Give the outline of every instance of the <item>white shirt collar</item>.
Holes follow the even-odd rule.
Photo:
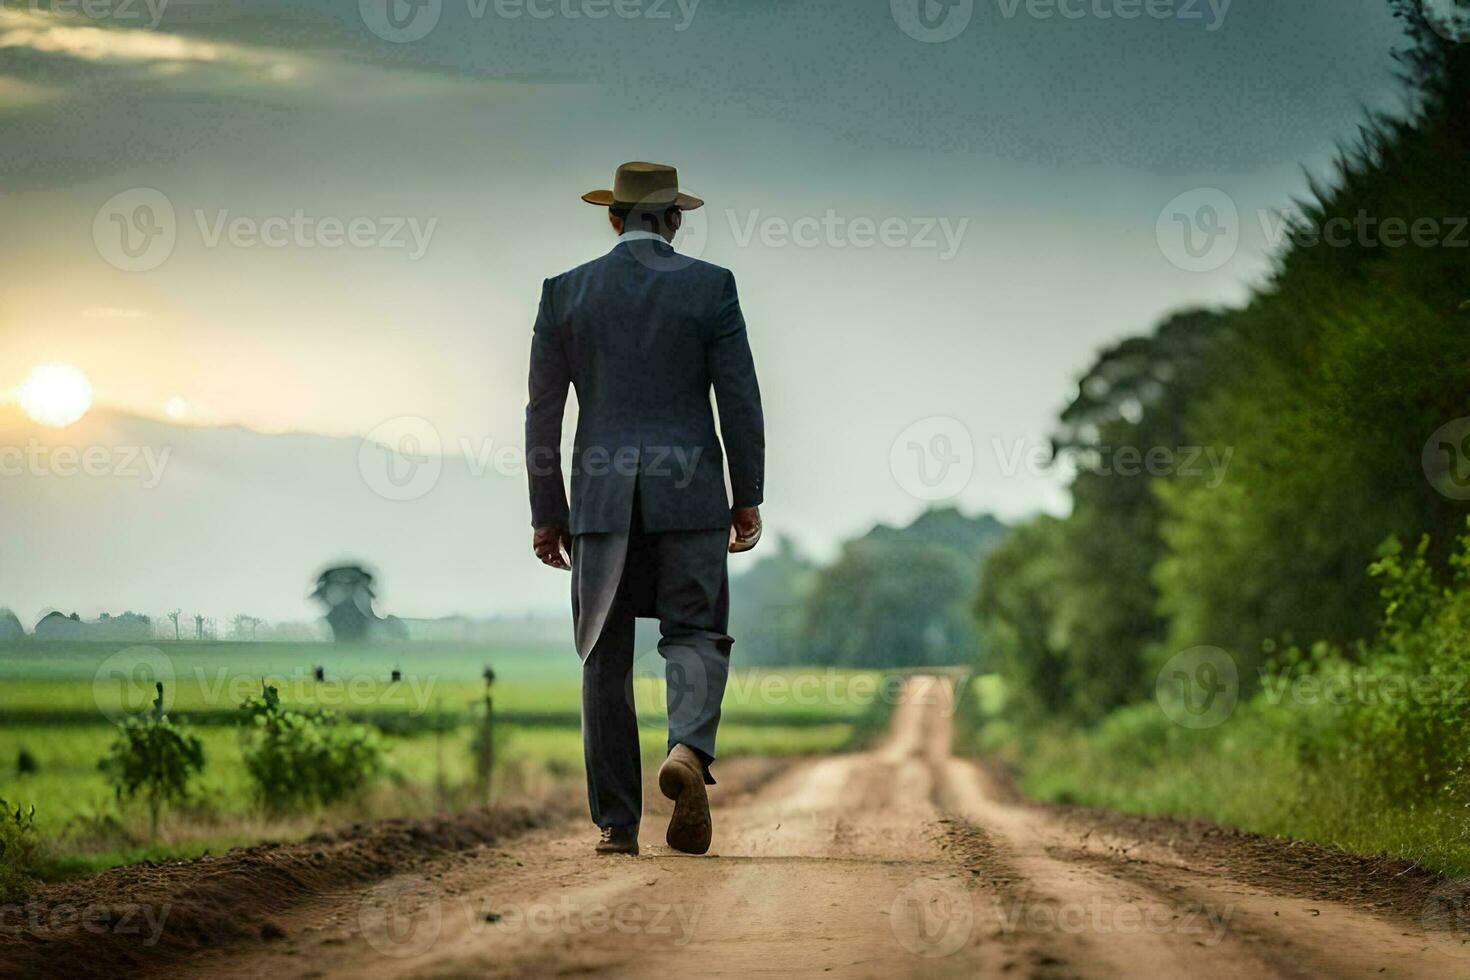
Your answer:
[[[644,230],[629,230],[621,234],[618,239],[619,243],[623,242],[643,240],[652,240],[660,242],[666,242],[662,236],[652,232]]]

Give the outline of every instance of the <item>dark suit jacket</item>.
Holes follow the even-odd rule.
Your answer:
[[[680,255],[664,242],[622,241],[608,254],[545,282],[532,342],[526,427],[526,448],[533,526],[565,526],[574,534],[628,531],[636,498],[644,531],[655,532],[729,527],[732,502],[726,495],[723,452],[715,427],[709,391],[715,390],[735,507],[755,506],[762,502],[764,458],[763,416],[759,388],[731,271]],[[563,417],[569,384],[576,388],[579,412],[571,469],[571,507],[567,502],[560,449]]]

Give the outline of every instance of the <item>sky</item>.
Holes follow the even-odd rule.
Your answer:
[[[1038,464],[1053,422],[1095,351],[1185,306],[1240,303],[1269,269],[1275,209],[1288,209],[1370,111],[1398,111],[1401,97],[1390,52],[1400,37],[1385,0],[700,0],[58,0],[0,1],[0,400],[39,363],[70,363],[89,376],[99,407],[183,424],[392,441],[417,432],[446,455],[520,447],[529,338],[541,281],[612,247],[604,214],[578,200],[633,158],[678,165],[684,188],[707,199],[675,246],[735,270],[763,388],[768,426],[767,524],[820,556],[877,522],[904,522],[936,503],[1013,518],[1068,506],[1061,477]],[[546,578],[493,612],[562,602],[564,583]],[[509,530],[485,542],[484,562],[528,560],[526,543]],[[528,523],[528,513],[499,515],[507,529]]]

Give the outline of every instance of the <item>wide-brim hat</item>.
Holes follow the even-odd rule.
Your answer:
[[[637,161],[622,164],[615,172],[614,185],[611,190],[593,190],[581,196],[583,201],[597,206],[649,210],[665,209],[672,206],[684,211],[695,210],[704,204],[703,199],[679,191],[677,170],[673,166]]]

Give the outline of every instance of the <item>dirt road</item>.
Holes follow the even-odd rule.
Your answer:
[[[488,852],[384,880],[374,888],[321,894],[286,918],[285,937],[194,957],[187,972],[205,976],[447,977],[472,975],[757,976],[941,976],[1377,977],[1470,976],[1470,948],[1458,934],[1421,925],[1426,877],[1413,889],[1370,860],[1183,823],[1041,808],[1009,800],[975,764],[950,755],[951,688],[945,679],[922,677],[910,681],[886,741],[873,752],[804,761],[743,795],[716,796],[714,851],[702,859],[672,853],[662,844],[662,813],[647,815],[640,858],[594,858],[585,827],[535,831]]]

